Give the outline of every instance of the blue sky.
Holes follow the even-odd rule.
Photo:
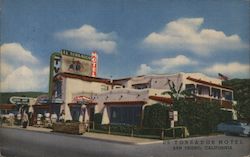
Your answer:
[[[48,82],[49,60],[50,54],[65,49],[89,54],[93,49],[99,53],[99,77],[112,77],[116,78],[146,74],[169,74],[179,72],[201,72],[211,76],[217,76],[218,71],[232,78],[250,78],[249,62],[250,58],[249,46],[250,38],[250,0],[244,0],[188,0],[157,0],[153,1],[149,0],[39,0],[1,0],[1,91],[47,91]]]

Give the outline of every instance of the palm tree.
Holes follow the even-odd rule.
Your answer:
[[[196,88],[191,88],[183,90],[182,89],[183,84],[182,82],[177,90],[176,87],[175,83],[171,80],[168,79],[168,83],[170,90],[171,91],[166,91],[161,94],[165,94],[163,95],[168,94],[169,94],[174,102],[180,100],[178,99],[192,96],[195,97],[195,94],[190,91],[196,91]]]
[[[195,97],[195,92],[193,93],[190,91],[196,91],[196,89],[195,88],[191,88],[182,90],[183,83],[181,83],[178,89],[173,81],[168,79],[168,85],[170,89],[170,90],[164,92],[161,94],[168,94],[170,95],[173,102],[171,106],[169,106],[169,110],[173,112],[175,110],[179,112],[180,114],[184,112],[185,108],[183,105],[185,105],[185,102],[181,100],[185,100],[186,97]],[[182,124],[183,124],[184,119],[183,119],[182,115],[177,116],[179,117],[179,123]]]

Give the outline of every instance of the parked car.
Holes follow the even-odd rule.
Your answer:
[[[225,133],[226,135],[230,135],[230,134],[234,135],[245,136],[250,136],[250,124],[248,124],[244,122],[234,121],[230,121],[232,122],[227,122],[218,124],[217,127],[217,131]]]

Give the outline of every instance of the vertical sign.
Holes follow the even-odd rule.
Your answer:
[[[53,72],[53,76],[54,76],[60,71],[61,65],[61,58],[56,56],[54,58],[54,63]]]
[[[178,120],[178,111],[173,111],[173,119],[176,123]]]
[[[92,52],[91,57],[92,67],[92,71],[91,75],[92,77],[96,77],[97,75],[97,61],[98,57],[96,52]]]

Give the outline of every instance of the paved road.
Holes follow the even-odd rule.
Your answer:
[[[8,157],[100,157],[98,156],[107,157],[138,157],[142,156],[145,157],[174,157],[172,156],[181,157],[246,157],[244,156],[250,157],[250,138],[242,137],[232,137],[223,135],[210,137],[204,137],[165,141],[165,143],[145,144],[135,145],[91,139],[80,136],[55,133],[37,132],[17,129],[9,128],[0,128],[0,150],[3,156]]]

